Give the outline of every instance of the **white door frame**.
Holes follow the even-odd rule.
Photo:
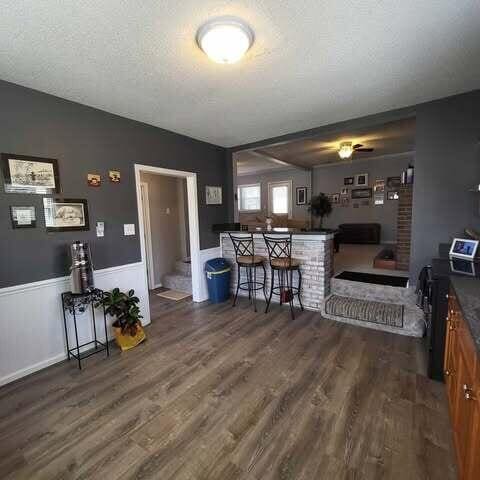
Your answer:
[[[196,173],[138,164],[135,164],[135,178],[137,198],[138,218],[140,234],[141,257],[145,273],[145,279],[146,287],[148,288],[147,280],[146,253],[144,230],[143,214],[140,185],[141,181],[140,176],[141,172],[157,174],[176,177],[186,178],[187,182],[188,212],[189,216],[190,250],[192,277],[192,293],[193,301],[201,302],[202,268],[200,250],[199,220],[198,211],[197,180]]]
[[[145,249],[146,257],[147,275],[148,285],[150,290],[154,289],[162,285],[156,285],[154,275],[153,253],[152,246],[151,228],[150,217],[149,194],[149,188],[147,182],[140,182],[141,192],[143,189],[142,203],[144,226]]]

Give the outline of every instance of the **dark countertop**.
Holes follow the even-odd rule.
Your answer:
[[[333,234],[337,231],[331,229],[315,230],[305,230],[286,228],[272,228],[270,231],[265,228],[259,229],[250,229],[246,231],[244,230],[222,230],[217,233],[235,233],[239,234],[243,233],[262,234],[289,234],[289,233],[301,235],[320,235]]]
[[[470,262],[463,260],[451,260],[447,257],[432,260],[432,273],[434,277],[448,277],[450,284],[455,292],[460,307],[463,315],[472,335],[473,340],[476,345],[478,354],[480,355],[480,261]]]
[[[480,355],[480,279],[475,277],[460,276],[456,275],[450,277],[451,284],[454,290],[464,318],[468,325],[474,341],[476,345],[478,354]]]

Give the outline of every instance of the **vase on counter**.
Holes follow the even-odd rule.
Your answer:
[[[273,221],[271,217],[266,217],[265,224],[266,224],[266,228],[268,231],[272,230],[272,225]]]

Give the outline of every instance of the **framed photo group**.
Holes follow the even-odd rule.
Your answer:
[[[61,193],[59,169],[57,159],[2,153],[1,158],[1,164],[4,180],[5,193],[47,195],[52,195],[43,199],[43,209],[46,231],[51,232],[89,230],[89,221],[87,199],[77,199],[59,198],[55,196]],[[37,226],[37,213],[34,205],[11,205],[10,210],[12,228],[33,228]],[[89,184],[100,184],[100,178],[89,174],[88,179]]]

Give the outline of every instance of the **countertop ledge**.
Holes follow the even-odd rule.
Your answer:
[[[451,284],[455,293],[463,315],[470,329],[471,334],[477,348],[477,352],[480,357],[480,279],[456,276],[451,276],[450,278]]]
[[[251,229],[247,231],[238,231],[240,230],[228,231],[229,230],[218,232],[221,234],[251,234],[283,235],[291,234],[295,236],[300,235],[331,237],[335,234],[336,230],[330,230],[308,231],[304,231],[296,229],[274,229],[270,230],[264,229],[256,230],[258,229]]]

